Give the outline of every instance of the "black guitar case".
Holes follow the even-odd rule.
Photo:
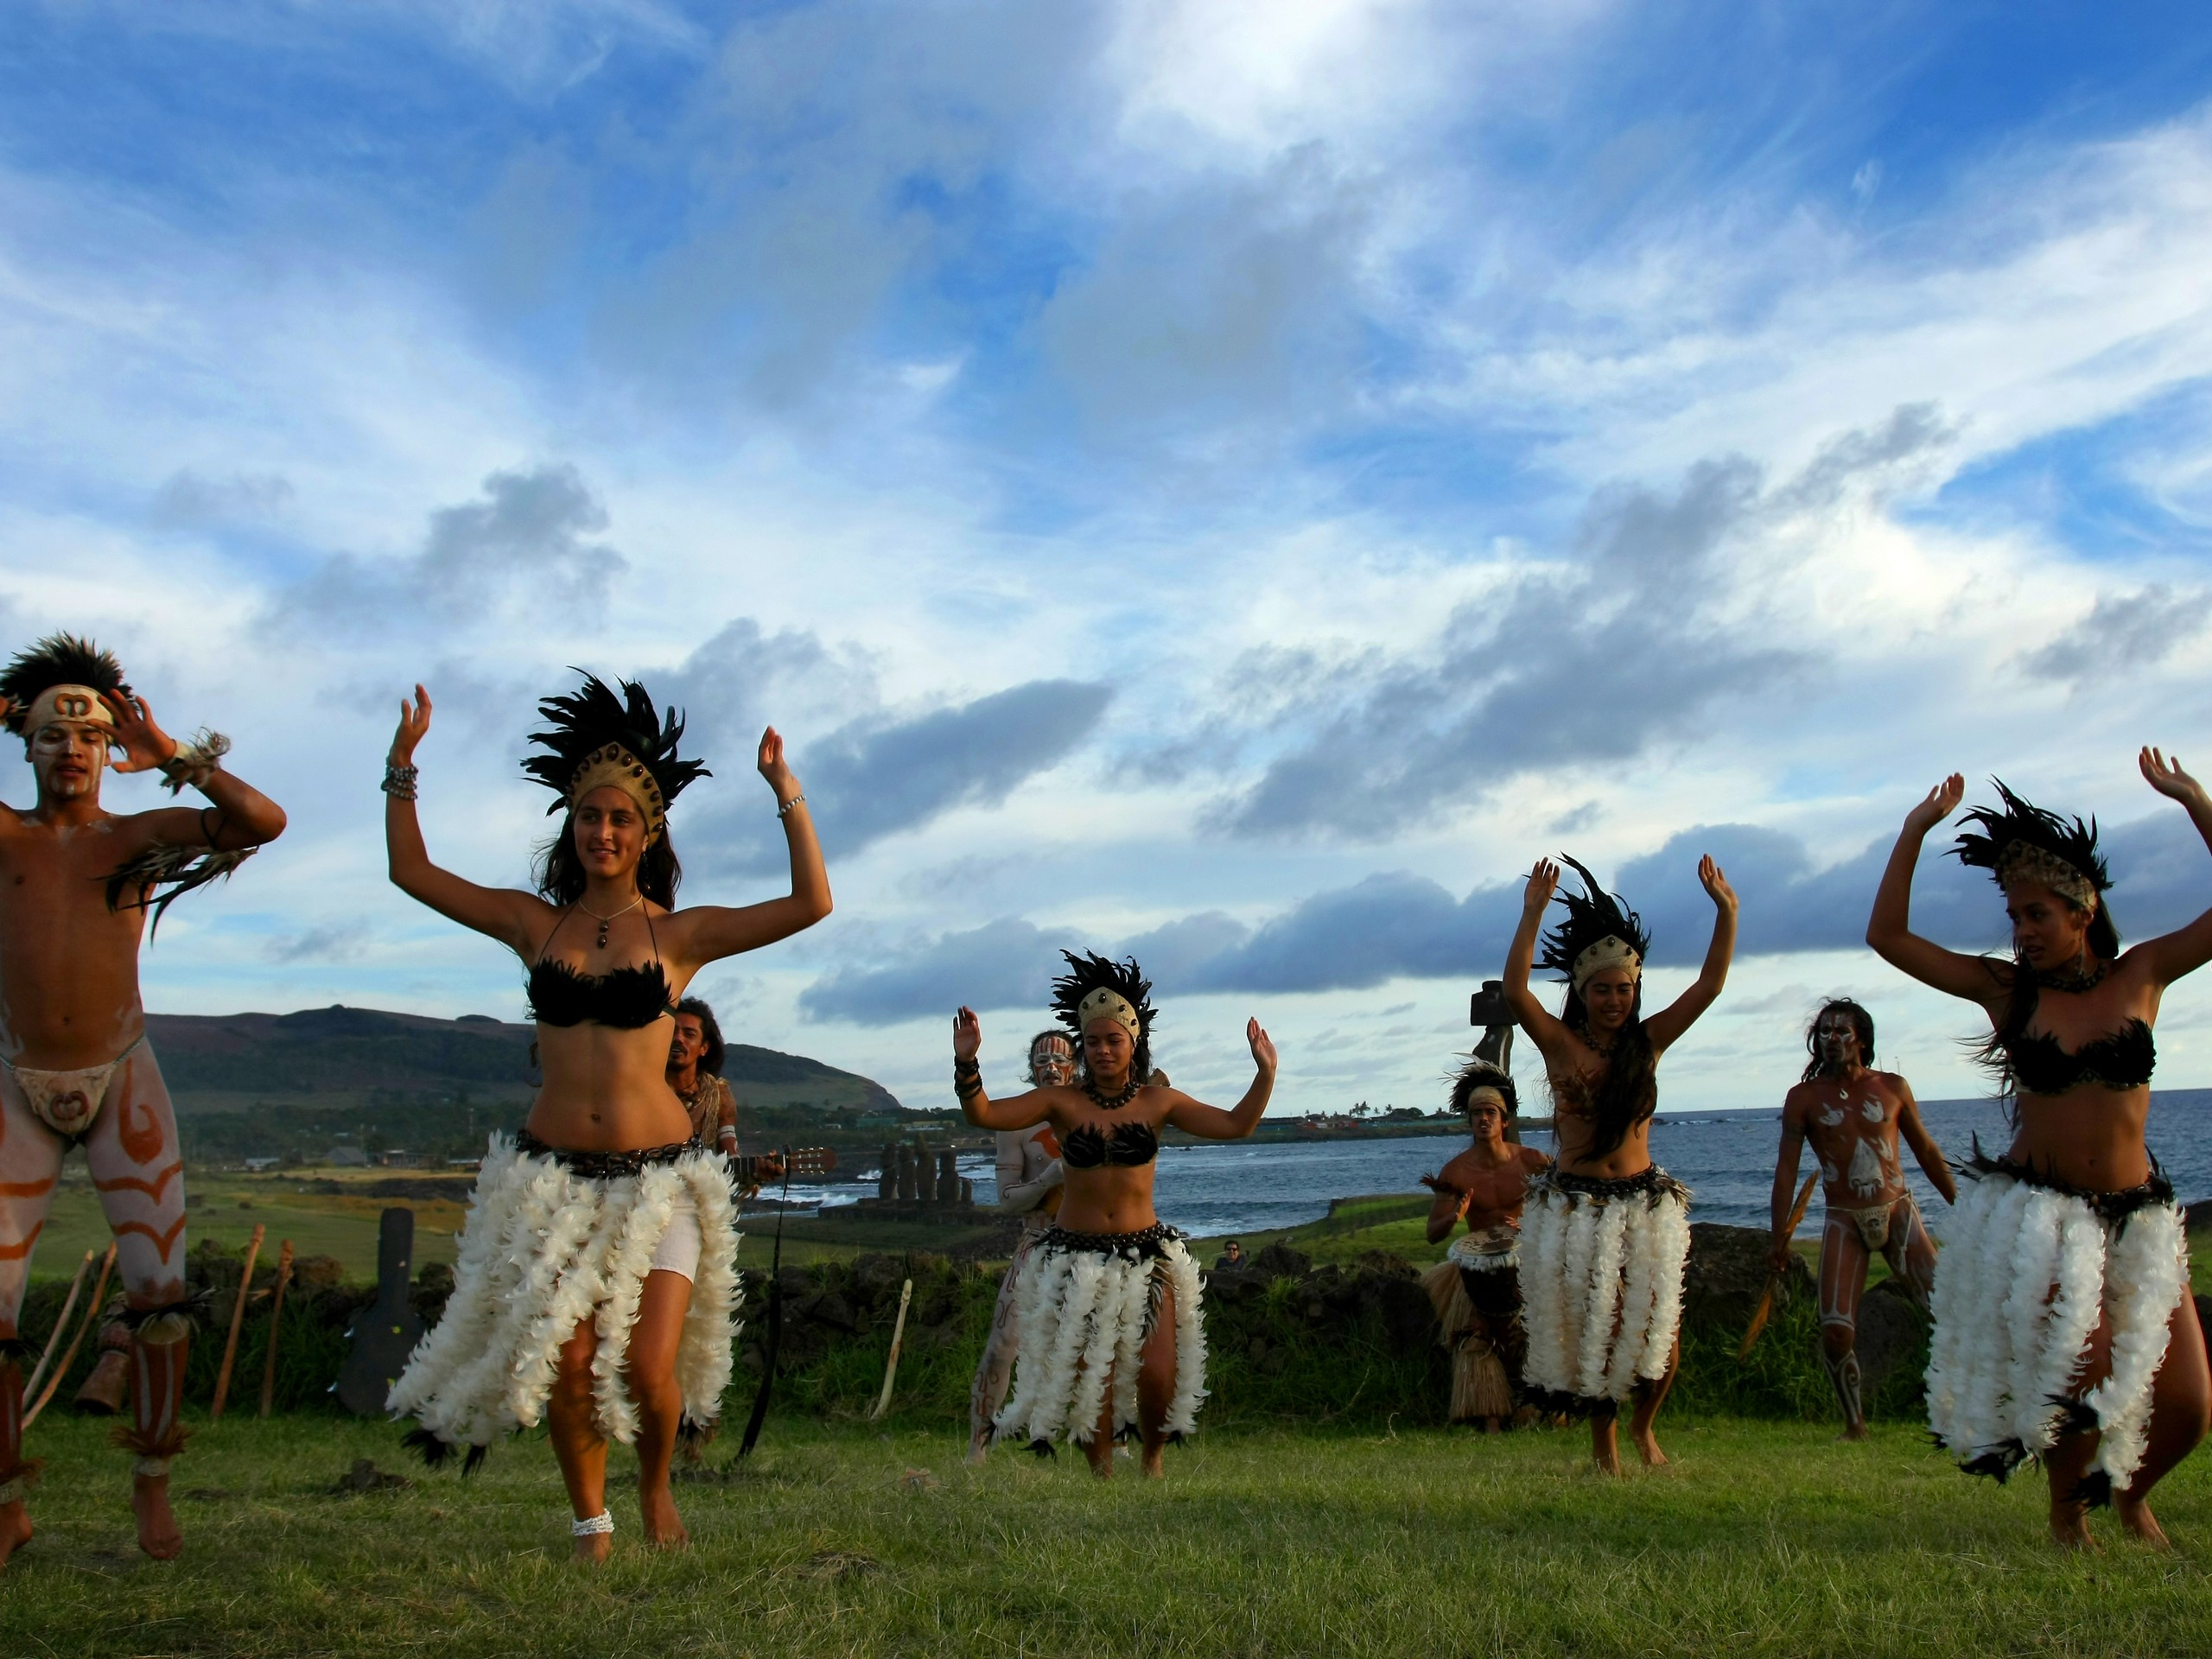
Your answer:
[[[411,1209],[396,1206],[385,1209],[380,1218],[378,1290],[375,1302],[359,1315],[348,1333],[353,1348],[333,1389],[346,1409],[360,1416],[385,1416],[386,1397],[424,1330],[410,1297],[414,1217]]]

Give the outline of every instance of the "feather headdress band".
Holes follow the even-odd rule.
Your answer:
[[[114,728],[115,719],[103,698],[107,696],[130,696],[131,693],[116,655],[80,638],[63,632],[48,635],[14,658],[0,674],[0,696],[8,700],[5,723],[9,730],[28,740],[46,724],[59,719]]]
[[[1952,850],[1965,866],[1988,869],[2000,887],[2019,880],[2044,886],[2082,911],[2096,908],[2097,897],[2112,886],[2106,863],[2097,849],[2097,832],[2094,819],[2086,823],[2077,816],[2071,823],[2025,800],[1993,778],[2003,808],[1977,807],[1962,816],[1985,833],[1960,835]]]
[[[1623,968],[1636,980],[1649,950],[1649,937],[1638,917],[1618,895],[1606,893],[1589,869],[1570,856],[1561,857],[1580,877],[1585,889],[1581,896],[1557,891],[1554,899],[1567,909],[1567,918],[1545,936],[1539,966],[1565,976],[1579,996],[1592,975],[1609,968]]]
[[[1475,1056],[1464,1063],[1454,1075],[1450,1100],[1451,1110],[1457,1116],[1468,1116],[1477,1102],[1485,1096],[1494,1096],[1507,1118],[1517,1116],[1517,1090],[1510,1072],[1488,1060]]]
[[[1063,950],[1071,972],[1052,982],[1052,1006],[1057,1018],[1072,1034],[1079,1047],[1086,1027],[1096,1018],[1112,1018],[1128,1032],[1135,1048],[1135,1071],[1140,1078],[1150,1073],[1148,1039],[1155,1012],[1148,999],[1152,986],[1133,958],[1117,962],[1090,952],[1080,957]]]
[[[550,728],[531,734],[530,741],[550,752],[523,761],[524,772],[556,792],[558,798],[547,815],[571,810],[593,790],[611,785],[631,796],[645,818],[649,844],[664,834],[668,805],[696,779],[712,775],[702,763],[681,758],[677,750],[686,727],[683,715],[672,708],[663,717],[641,684],[620,680],[620,696],[596,677],[587,674],[577,693],[542,699],[538,709]]]

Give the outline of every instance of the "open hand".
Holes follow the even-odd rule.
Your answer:
[[[1560,879],[1561,867],[1551,859],[1540,859],[1532,869],[1524,894],[1524,916],[1541,913],[1550,901]]]
[[[1273,1077],[1278,1066],[1278,1055],[1271,1039],[1255,1017],[1248,1020],[1247,1038],[1254,1060],[1262,1073]]]
[[[2146,746],[2140,752],[2139,765],[2145,778],[2158,792],[2186,804],[2202,798],[2204,792],[2202,785],[2183,769],[2177,756],[2169,761],[2157,747]]]
[[[1716,861],[1708,855],[1701,857],[1699,868],[1699,879],[1705,890],[1721,912],[1732,914],[1737,911],[1738,901],[1737,896]]]
[[[1926,797],[1908,813],[1904,826],[1908,832],[1924,836],[1955,811],[1962,800],[1965,788],[1963,774],[1954,772],[1932,789]]]
[[[415,686],[413,701],[403,696],[399,720],[388,756],[389,764],[401,767],[410,764],[414,751],[430,727],[432,713],[431,700],[425,688],[419,683]]]
[[[102,697],[118,722],[110,741],[112,747],[122,752],[122,758],[111,763],[117,772],[134,772],[158,768],[175,757],[179,746],[157,726],[145,699],[108,693]]]
[[[959,1008],[953,1020],[953,1050],[956,1059],[963,1061],[974,1059],[979,1052],[981,1039],[980,1020],[972,1009],[964,1005]]]

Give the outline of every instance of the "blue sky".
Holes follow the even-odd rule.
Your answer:
[[[1284,1106],[1439,1100],[1471,983],[1497,970],[1521,870],[1565,847],[1618,883],[1658,926],[1657,991],[1688,976],[1707,923],[1691,873],[1713,849],[1745,891],[1746,953],[1723,1004],[1668,1061],[1668,1104],[1751,1105],[1778,1097],[1815,1001],[1856,991],[1924,1094],[1967,1092],[1964,1014],[1911,989],[1853,943],[1897,820],[1943,771],[1991,774],[2108,827],[2124,931],[2171,925],[2212,900],[2212,858],[2131,769],[2142,741],[2193,753],[2208,716],[2212,41],[2183,6],[1278,3],[665,5],[388,3],[14,7],[0,35],[0,634],[82,627],[116,645],[164,718],[229,730],[238,767],[293,810],[293,831],[224,893],[180,906],[147,958],[149,1003],[181,1012],[348,1003],[518,1015],[518,969],[384,884],[374,781],[397,695],[418,677],[439,696],[423,794],[433,851],[477,880],[518,880],[544,804],[515,770],[532,702],[577,662],[683,702],[715,773],[674,816],[692,898],[740,901],[774,885],[777,831],[749,747],[767,720],[787,733],[830,848],[838,913],[809,937],[702,976],[747,1039],[823,1055],[925,1102],[944,1096],[944,1016],[963,999],[986,1010],[988,1058],[1012,1064],[1060,944],[1135,949],[1160,982],[1161,1063],[1205,1093],[1242,1087],[1242,1018],[1257,1012],[1282,1044]],[[1961,945],[2002,938],[1994,891],[1930,867],[1922,913]],[[2166,1002],[2162,1077],[2209,1080],[2212,996],[2191,984]]]

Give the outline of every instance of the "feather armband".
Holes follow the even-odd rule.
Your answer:
[[[204,788],[219,767],[220,760],[231,751],[232,744],[227,735],[202,728],[188,743],[180,745],[170,759],[161,766],[167,788],[173,795],[181,794],[186,787]]]

